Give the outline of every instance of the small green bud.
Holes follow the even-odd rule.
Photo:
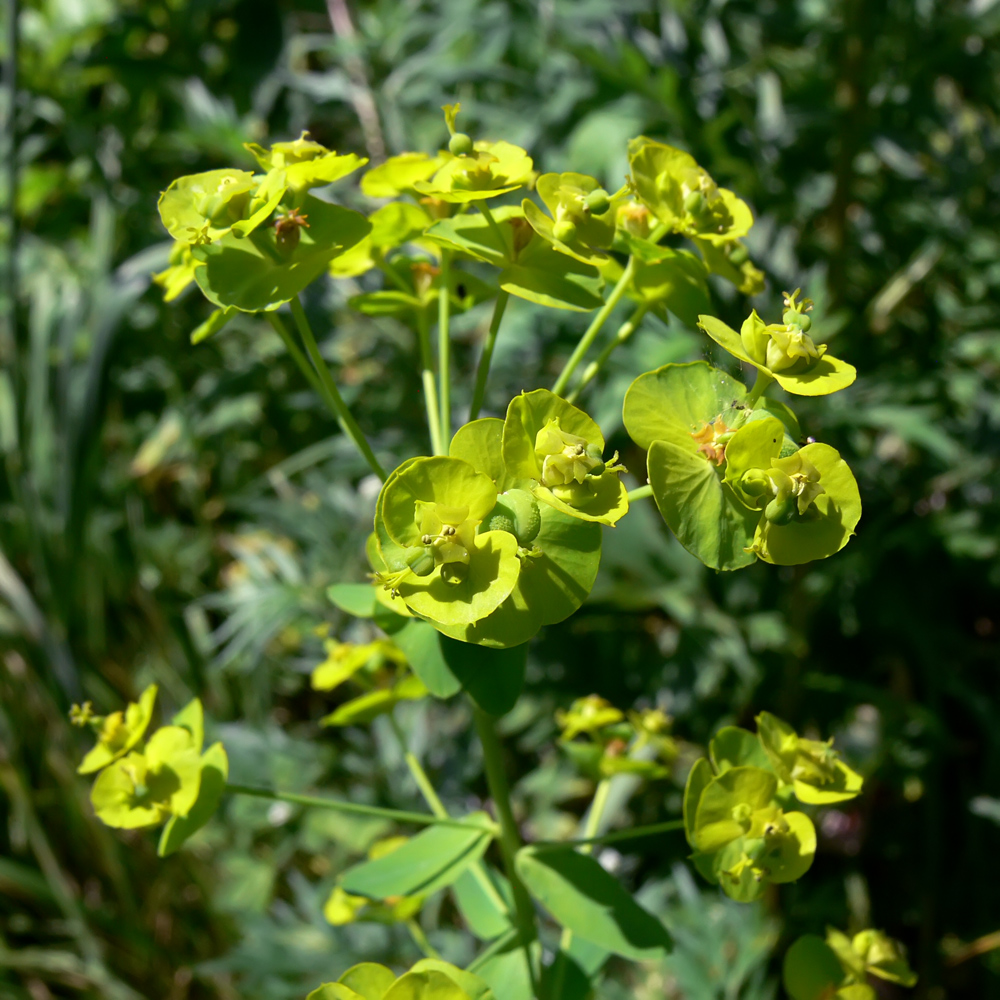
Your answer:
[[[556,239],[562,242],[567,243],[575,239],[577,232],[577,228],[576,224],[569,220],[564,219],[556,222],[553,228],[553,234]]]
[[[696,190],[691,192],[684,198],[684,207],[685,211],[692,215],[698,215],[704,211],[706,203],[704,196],[701,191]]]
[[[738,267],[745,263],[749,258],[749,254],[746,247],[738,243],[731,248],[729,255],[729,261],[734,265]]]
[[[485,522],[487,530],[504,530],[514,535],[521,546],[528,546],[537,536],[541,526],[541,518],[537,503],[528,491],[517,489],[511,489],[498,498],[497,504]]]
[[[764,471],[759,469],[750,469],[745,472],[740,480],[740,487],[747,495],[756,498],[761,497],[771,492],[771,481]]]
[[[448,144],[449,151],[456,156],[460,156],[467,155],[473,152],[474,148],[473,141],[467,133],[456,132],[451,137]]]
[[[775,525],[782,526],[788,525],[793,519],[797,510],[797,498],[792,494],[775,497],[766,507],[764,513],[766,519]]]
[[[791,309],[786,309],[782,315],[782,322],[788,325],[788,324],[799,325],[800,314],[797,310]]]
[[[804,313],[799,317],[799,325],[803,332],[808,332],[811,328],[812,323],[810,317]]]
[[[609,211],[611,207],[610,197],[605,190],[601,188],[597,188],[586,197],[586,204],[592,214],[597,215],[602,215]]]

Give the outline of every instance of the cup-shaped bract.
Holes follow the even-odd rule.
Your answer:
[[[124,711],[117,711],[110,714],[101,721],[97,743],[85,756],[77,770],[79,774],[93,773],[121,758],[139,743],[150,723],[158,687],[154,683],[145,689],[137,702],[129,704]]]
[[[201,753],[190,730],[181,726],[164,726],[152,735],[142,752],[134,751],[112,763],[99,774],[91,791],[91,800],[97,815],[106,825],[121,828],[135,828],[158,824],[172,815],[187,816],[198,798],[202,766]]]
[[[841,550],[848,543],[861,516],[861,502],[856,480],[847,464],[835,449],[826,444],[811,443],[786,459],[773,459],[769,470],[764,470],[774,492],[774,499],[768,503],[754,533],[752,549],[761,559],[776,565],[796,565],[828,557]]]
[[[756,719],[760,742],[776,773],[783,782],[792,785],[796,798],[805,803],[821,805],[852,799],[861,793],[863,781],[862,777],[846,765],[832,745],[832,741],[817,741],[799,737],[790,725],[768,712],[761,712]]]
[[[379,552],[388,569],[383,580],[393,594],[401,598],[413,612],[436,623],[448,625],[471,625],[493,613],[511,593],[519,575],[518,544],[513,534],[500,530],[476,531],[497,504],[496,483],[461,459],[440,456],[417,459],[403,465],[386,480],[377,506],[375,526]]]
[[[272,311],[293,298],[326,270],[331,260],[357,244],[370,232],[371,224],[361,214],[305,194],[271,227],[259,227],[242,237],[232,232],[210,243],[194,247],[193,254],[202,264],[195,269],[195,278],[207,298],[220,308],[232,307],[245,312]]]
[[[507,475],[512,481],[524,485],[536,499],[572,517],[613,526],[628,510],[627,492],[618,475],[625,468],[616,463],[617,454],[606,462],[603,456],[605,443],[598,425],[583,411],[547,390],[539,389],[515,397],[509,405],[503,427],[502,452]]]
[[[398,977],[386,967],[373,963],[364,963],[351,967],[335,982],[322,985],[308,995],[306,1000],[495,1000],[492,989],[478,976],[435,957],[420,960],[407,972]]]
[[[236,222],[247,218],[252,197],[259,185],[251,171],[226,168],[176,178],[161,195],[158,202],[158,209],[163,225],[174,239],[185,244],[196,245],[210,242],[228,233]]]
[[[296,193],[301,193],[315,187],[324,186],[342,178],[366,163],[368,159],[352,154],[340,155],[307,138],[309,132],[302,132],[299,139],[293,141],[279,142],[266,149],[255,143],[246,143],[245,147],[254,157],[265,172],[283,171],[288,189]]]
[[[674,232],[703,240],[712,245],[724,245],[745,236],[753,225],[753,216],[747,205],[729,190],[718,187],[707,172],[687,152],[643,137],[629,141],[629,156],[632,186],[637,196],[657,218]]]
[[[432,156],[421,152],[404,152],[388,159],[384,162],[368,170],[362,177],[360,184],[362,192],[370,198],[394,198],[404,194],[416,192],[415,184],[427,180],[442,167],[447,157],[444,152]]]
[[[443,164],[429,179],[413,181],[413,188],[421,194],[452,204],[462,204],[494,198],[524,186],[532,178],[533,162],[524,149],[504,141],[492,142],[478,141],[470,153],[456,156],[442,152]]]
[[[685,826],[689,840],[695,848],[694,862],[699,871],[707,878],[718,883],[729,896],[740,901],[749,901],[759,897],[768,883],[792,882],[801,877],[810,866],[816,849],[815,829],[806,814],[784,811],[775,800],[779,782],[771,771],[752,766],[731,767],[714,777],[710,764],[706,761],[695,766],[689,775],[684,802]]]
[[[795,323],[766,324],[754,310],[737,333],[716,317],[699,315],[699,325],[713,340],[738,359],[752,365],[792,394],[811,396],[828,394],[848,387],[856,379],[856,368],[830,355],[824,344],[817,345],[801,326]]]
[[[549,173],[539,176],[536,185],[537,192],[550,214],[546,215],[532,200],[526,198],[522,203],[524,215],[534,231],[561,252],[588,264],[599,264],[608,258],[603,250],[611,246],[615,232],[616,205],[594,178],[578,173]]]

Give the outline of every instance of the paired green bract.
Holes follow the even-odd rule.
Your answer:
[[[862,778],[848,767],[832,748],[832,741],[821,743],[800,738],[791,727],[767,712],[757,717],[758,736],[737,727],[722,728],[711,742],[708,757],[697,760],[688,777],[683,805],[686,837],[695,852],[691,858],[699,871],[737,901],[750,901],[761,896],[767,884],[796,881],[809,869],[816,849],[816,835],[812,820],[803,812],[786,810],[791,796],[806,804],[824,804],[846,800],[861,794]]]
[[[411,459],[388,477],[376,506],[373,566],[387,592],[410,613],[429,620],[443,633],[468,642],[501,648],[522,644],[545,624],[561,620],[577,609],[593,585],[600,556],[600,524],[612,525],[627,511],[628,503],[615,458],[604,461],[604,440],[597,425],[582,411],[546,390],[536,390],[513,399],[504,421],[490,417],[467,424],[454,435],[449,456]]]

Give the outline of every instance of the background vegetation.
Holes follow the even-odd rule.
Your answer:
[[[525,703],[506,720],[522,821],[538,835],[573,829],[590,789],[556,748],[552,711],[591,691],[621,706],[660,704],[690,745],[766,707],[803,729],[835,732],[848,759],[871,777],[859,805],[823,813],[818,861],[803,882],[750,907],[730,903],[683,868],[684,844],[671,835],[601,859],[647,886],[643,897],[674,929],[678,950],[662,968],[611,969],[602,997],[764,998],[776,995],[776,963],[796,933],[871,923],[908,943],[922,998],[999,996],[1000,706],[1000,172],[1000,5],[982,0],[359,0],[333,35],[324,5],[290,0],[39,0],[7,2],[4,62],[11,83],[16,35],[17,101],[3,105],[5,210],[0,390],[0,994],[14,998],[294,998],[362,958],[402,963],[418,954],[405,930],[371,924],[332,929],[320,912],[336,871],[385,831],[371,823],[236,800],[188,852],[159,862],[149,835],[122,835],[95,823],[75,766],[88,739],[67,724],[69,703],[89,698],[106,711],[155,680],[170,707],[200,694],[230,752],[235,780],[417,803],[389,728],[323,733],[315,721],[332,706],[306,683],[322,654],[317,625],[344,626],[323,595],[329,582],[360,579],[376,487],[265,325],[246,317],[196,349],[187,338],[209,309],[197,294],[167,307],[149,280],[168,252],[155,210],[157,194],[178,174],[248,162],[240,143],[294,137],[303,129],[338,151],[433,149],[444,139],[439,106],[460,98],[469,132],[524,144],[544,169],[585,169],[616,189],[624,178],[626,138],[641,133],[680,145],[752,205],[759,220],[748,243],[770,282],[758,304],[774,312],[780,290],[803,285],[824,318],[818,332],[863,373],[856,386],[803,417],[855,467],[866,509],[857,540],[842,554],[813,566],[713,575],[674,543],[650,503],[607,534],[599,586],[578,616],[532,643]],[[360,424],[400,458],[423,448],[418,378],[404,329],[347,312],[344,283],[309,302]],[[500,413],[512,393],[552,382],[584,319],[514,303],[500,339],[488,409]],[[459,701],[413,705],[400,719],[448,802],[485,788],[466,710]],[[619,429],[623,389],[640,370],[706,353],[706,339],[649,320],[587,402],[640,482],[643,462]],[[659,784],[618,808],[618,822],[667,819],[679,809],[678,787]],[[457,324],[460,362],[470,363],[488,317],[474,312]],[[471,940],[457,928],[431,937],[447,958],[467,959]],[[720,315],[738,322],[746,307],[718,287]]]

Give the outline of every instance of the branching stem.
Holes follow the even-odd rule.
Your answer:
[[[439,327],[438,350],[439,380],[439,403],[441,427],[440,436],[442,451],[446,453],[451,441],[450,365],[450,283],[449,279],[450,263],[449,253],[443,249],[441,256],[441,286],[439,292]]]
[[[324,398],[334,413],[343,431],[350,438],[376,475],[384,482],[387,475],[375,456],[367,439],[354,419],[340,394],[329,368],[322,356],[300,301],[297,296],[289,301],[293,317],[310,359],[325,390]]]
[[[552,387],[552,392],[561,396],[565,391],[572,375],[590,348],[608,319],[626,292],[631,283],[635,268],[635,257],[630,257],[624,271],[608,297],[581,338]]]
[[[620,327],[615,336],[604,348],[595,360],[585,368],[580,381],[566,398],[570,402],[575,402],[581,393],[602,370],[615,349],[628,341],[643,319],[649,307],[647,302],[639,306],[634,314]]]
[[[226,785],[228,792],[310,807],[330,810],[350,814],[370,816],[406,823],[421,825],[437,825],[479,830],[497,835],[499,831],[495,827],[491,830],[481,821],[471,821],[435,815],[348,802],[329,798],[282,792],[230,783]]]
[[[429,325],[425,313],[422,311],[417,314],[418,336],[421,358],[421,372],[428,426],[433,455],[441,455],[445,454],[441,437],[441,426]]]
[[[484,402],[490,367],[498,332],[509,298],[509,293],[501,289],[498,293],[493,312],[489,329],[478,366],[472,404],[470,410],[469,421],[477,419]]]

